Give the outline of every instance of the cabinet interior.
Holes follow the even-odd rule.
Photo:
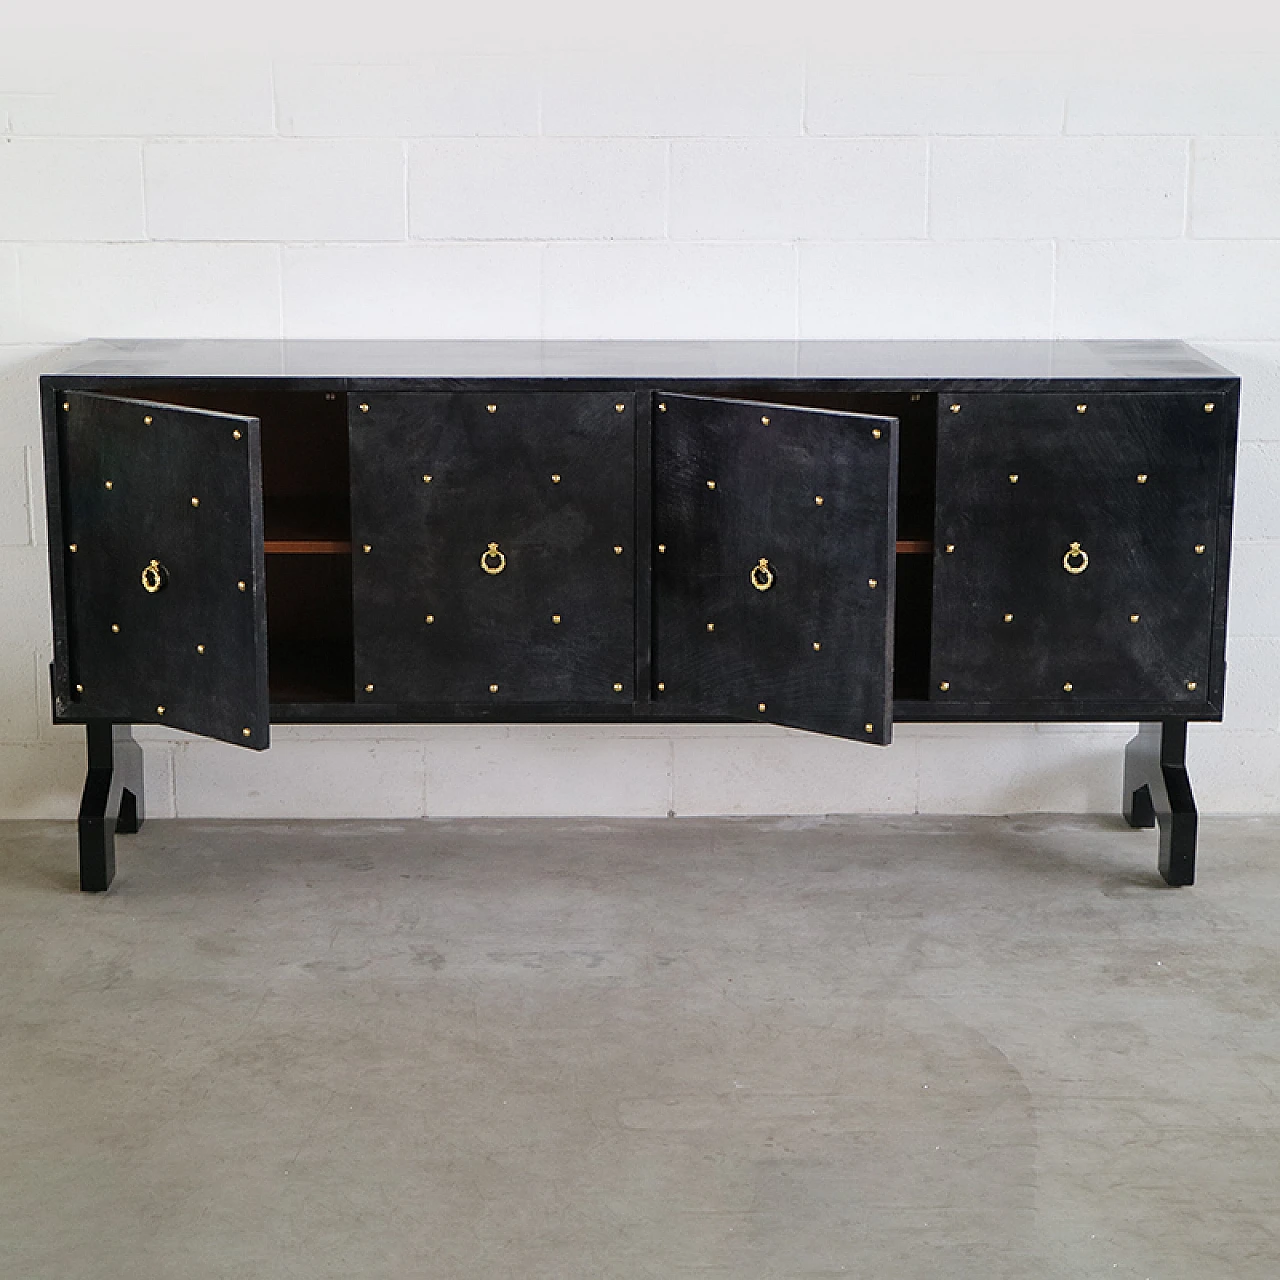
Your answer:
[[[261,429],[270,698],[273,703],[353,702],[354,668],[350,483],[346,395],[340,392],[246,386],[139,385],[112,387],[115,395],[256,417]],[[897,566],[893,690],[896,700],[928,697],[931,623],[937,395],[911,392],[785,391],[774,385],[737,384],[720,393],[729,398],[895,417],[900,424],[897,529]]]

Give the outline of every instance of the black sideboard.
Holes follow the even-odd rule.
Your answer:
[[[105,890],[114,875],[114,835],[142,821],[141,753],[128,727],[156,723],[262,750],[273,722],[758,721],[887,745],[894,721],[1136,721],[1140,729],[1126,751],[1122,807],[1132,826],[1160,826],[1159,871],[1170,885],[1193,882],[1197,818],[1185,765],[1187,722],[1222,718],[1227,587],[1239,379],[1180,342],[153,342],[81,343],[41,379],[52,580],[54,720],[87,725],[90,766],[79,820],[82,887]]]

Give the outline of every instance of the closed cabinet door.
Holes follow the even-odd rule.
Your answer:
[[[356,394],[350,401],[356,701],[426,705],[609,704],[629,707],[635,695],[636,415],[630,392],[469,392]]]
[[[654,407],[653,694],[658,710],[674,716],[713,717],[769,722],[877,743],[891,739],[892,659],[896,509],[897,419],[674,394],[658,394]]]
[[[82,392],[67,392],[56,397],[48,463],[51,524],[59,536],[51,547],[55,617],[55,694],[60,718],[161,724],[260,750],[268,745],[267,651],[259,422],[252,418]]]
[[[1215,637],[1224,623],[1226,552],[1218,537],[1221,478],[1231,426],[1226,406],[1201,393],[1046,393],[942,395],[939,408],[932,673],[934,701],[1019,704],[1047,717],[1104,705],[1143,704],[1170,710],[1203,708],[1215,680]]]

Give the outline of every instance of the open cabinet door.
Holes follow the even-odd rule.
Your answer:
[[[269,725],[260,443],[258,419],[88,393],[59,394],[55,411],[62,545],[53,548],[55,594],[62,576],[65,608],[55,673],[62,719],[161,724],[258,750],[268,745]]]
[[[653,697],[664,714],[756,720],[883,744],[891,738],[897,448],[897,419],[778,405],[658,393],[654,408],[654,608]]]

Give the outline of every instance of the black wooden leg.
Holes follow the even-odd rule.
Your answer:
[[[1126,746],[1124,776],[1124,818],[1133,827],[1159,826],[1159,871],[1164,880],[1173,887],[1194,884],[1196,843],[1198,818],[1185,761],[1187,723],[1184,719],[1140,724],[1138,734]]]
[[[87,725],[88,769],[80,810],[78,824],[81,889],[88,892],[106,891],[115,876],[114,835],[136,833],[144,818],[143,761],[141,747],[132,739],[129,726],[91,720]]]

